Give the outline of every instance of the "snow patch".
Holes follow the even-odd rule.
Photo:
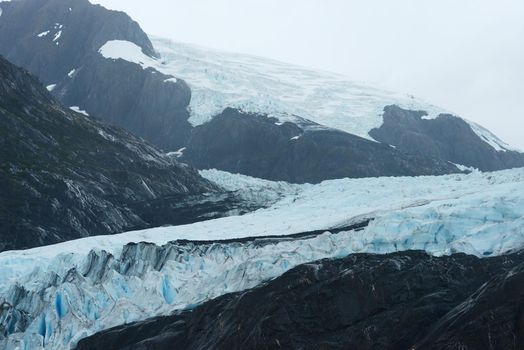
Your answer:
[[[110,40],[99,49],[99,52],[104,58],[116,60],[117,59],[122,59],[132,63],[139,64],[143,68],[155,67],[157,63],[154,59],[144,54],[139,46],[131,42],[122,40]]]
[[[71,78],[72,78],[76,71],[76,69],[71,70],[68,74],[68,77]]]
[[[37,34],[37,37],[41,37],[39,38],[46,36],[50,33],[49,29],[48,31],[40,32],[42,33]]]
[[[166,82],[177,83],[177,79],[173,77],[165,80],[163,81]]]
[[[290,139],[292,141],[298,140],[301,136],[302,135],[297,135],[299,136],[295,136]]]
[[[186,147],[183,147],[176,151],[172,152],[169,152],[165,154],[168,156],[176,156],[174,157],[179,158],[183,156],[183,153],[186,149]]]
[[[483,141],[487,143],[498,152],[504,152],[511,151],[522,152],[518,149],[509,145],[500,139],[488,130],[476,123],[469,121],[467,121],[472,129]]]
[[[53,42],[55,42],[60,38],[62,34],[62,30],[59,30],[55,35],[53,39]]]
[[[52,91],[54,90],[57,85],[58,84],[53,84],[46,86],[46,89],[51,92]]]
[[[74,111],[78,113],[80,113],[86,116],[90,116],[89,115],[85,110],[82,110],[78,107],[80,106],[70,106],[69,108]]]
[[[115,137],[105,132],[104,130],[100,129],[98,130],[98,134],[104,138],[105,139],[114,142],[118,141],[117,140]]]
[[[459,170],[464,172],[465,171],[471,172],[480,171],[479,169],[472,167],[459,164],[453,163],[454,162],[450,162],[448,163],[452,164],[458,168]]]

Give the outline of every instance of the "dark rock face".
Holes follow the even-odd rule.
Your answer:
[[[348,177],[392,176],[409,175],[434,175],[458,171],[454,166],[444,161],[402,153],[387,145],[377,143],[346,133],[335,130],[325,130],[305,132],[293,123],[275,124],[276,120],[268,117],[243,113],[237,110],[228,108],[223,113],[207,123],[195,128],[190,138],[182,159],[198,168],[215,168],[235,173],[236,172],[272,180],[284,180],[294,182],[318,182],[328,179]]]
[[[507,272],[496,277],[478,290],[465,301],[456,307],[438,322],[427,336],[414,348],[417,349],[465,349],[524,349],[524,265],[520,264]]]
[[[194,169],[178,163],[143,141],[120,129],[103,124],[64,108],[29,74],[0,58],[0,188],[0,251],[33,247],[91,235],[116,233],[128,230],[170,224],[193,222],[210,213],[220,215],[236,204],[234,199],[206,193],[217,191],[216,186],[199,176]]]
[[[88,55],[95,53],[109,40],[126,40],[132,42],[141,47],[144,53],[148,55],[154,55],[154,49],[149,39],[136,22],[123,12],[111,11],[97,5],[93,5],[87,0],[19,0],[12,2],[1,2],[3,13],[0,17],[0,53],[11,62],[28,70],[39,78],[46,85],[57,83],[73,69],[80,67]],[[37,36],[48,31],[47,35]]]
[[[357,254],[338,260],[326,260],[300,266],[278,278],[252,290],[224,296],[208,302],[192,310],[111,329],[79,341],[77,349],[221,349],[472,349],[521,349],[524,345],[521,334],[524,281],[524,258],[521,254],[485,259],[480,259],[462,254],[439,258],[429,256],[422,252],[411,251],[386,255]]]
[[[452,162],[458,164],[475,167],[483,171],[491,171],[524,166],[524,154],[512,151],[498,152],[478,136],[464,120],[450,115],[441,115],[435,119],[429,120],[421,118],[427,114],[422,111],[414,111],[406,110],[396,106],[387,106],[384,110],[384,123],[380,128],[372,130],[369,134],[376,140],[396,146],[398,150],[403,152],[431,157]]]
[[[190,129],[187,108],[192,93],[184,81],[164,82],[168,77],[151,69],[143,70],[140,66],[121,60],[106,60],[97,51],[109,40],[126,40],[138,45],[146,55],[154,56],[155,52],[149,39],[139,26],[125,13],[108,10],[98,5],[93,5],[87,0],[21,0],[2,4],[3,14],[0,18],[0,53],[12,62],[27,69],[47,85],[56,84],[53,94],[68,106],[78,106],[92,115],[124,128],[166,150],[177,150],[185,145]],[[48,35],[37,36],[48,31]]]
[[[176,83],[167,81],[170,77],[151,69],[143,69],[137,65],[123,60],[109,60],[97,55],[92,57],[70,77],[65,77],[57,86],[53,92],[65,105],[80,106],[94,116],[101,116],[104,120],[116,125],[121,126],[165,150],[178,150],[184,146],[192,128],[188,121],[189,115],[187,109],[191,96],[191,90],[184,81],[177,79]]]

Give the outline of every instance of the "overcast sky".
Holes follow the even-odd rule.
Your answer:
[[[524,150],[524,0],[262,0],[90,0],[108,8],[122,10],[138,21],[147,33],[225,50],[254,54],[311,67],[343,73],[355,80],[366,81],[391,90],[410,93],[483,125],[507,142]]]

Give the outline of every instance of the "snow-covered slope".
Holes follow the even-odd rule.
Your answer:
[[[193,126],[205,123],[228,107],[238,108],[246,112],[263,114],[278,118],[281,122],[290,121],[307,128],[318,128],[318,125],[310,125],[305,119],[316,123],[323,127],[338,129],[365,138],[373,140],[369,133],[372,129],[380,127],[383,123],[383,110],[386,105],[394,105],[411,110],[422,110],[428,113],[427,119],[432,119],[443,113],[450,113],[440,108],[407,94],[396,93],[353,82],[343,75],[310,69],[260,57],[224,52],[150,36],[154,48],[162,58],[154,59],[142,53],[141,48],[130,42],[118,40],[109,41],[99,51],[105,58],[116,59],[121,58],[184,80],[189,83],[192,93],[190,108],[191,115],[189,120]],[[513,149],[488,131],[469,121],[473,131],[494,148],[501,151]]]
[[[162,56],[159,61],[144,55],[139,47],[133,43],[116,40],[108,42],[99,51],[106,58],[119,58],[156,69],[165,74],[169,74],[182,79],[189,83],[192,91],[190,122],[195,126],[207,122],[227,107],[238,108],[246,112],[265,114],[278,118],[281,122],[290,121],[301,124],[301,118],[307,119],[326,127],[339,129],[371,140],[368,132],[382,124],[382,112],[385,105],[397,104],[406,108],[418,110],[426,110],[433,117],[445,111],[410,96],[385,91],[354,83],[343,76],[332,73],[316,71],[268,59],[246,55],[222,52],[188,44],[176,43],[166,39],[151,37],[155,50]]]
[[[0,315],[0,325],[9,336],[0,344],[9,349],[25,346],[32,349],[45,343],[47,348],[60,349],[88,334],[122,323],[168,313],[225,293],[242,290],[279,275],[296,265],[327,257],[338,257],[357,252],[382,253],[413,249],[422,249],[437,255],[465,252],[480,256],[498,255],[524,247],[524,168],[493,173],[478,173],[437,177],[348,179],[327,181],[317,185],[271,185],[267,182],[242,176],[240,181],[249,184],[251,193],[256,186],[270,194],[262,197],[271,200],[282,198],[268,208],[244,215],[224,218],[187,225],[130,232],[115,236],[95,237],[24,251],[3,252],[0,256],[0,300],[6,303]],[[170,242],[177,240],[216,240],[274,235],[280,236],[316,230],[325,231],[367,221],[373,219],[363,230],[333,230],[304,237],[213,243]],[[209,171],[208,176],[226,185],[235,175]],[[130,242],[152,242],[152,244],[125,245]]]

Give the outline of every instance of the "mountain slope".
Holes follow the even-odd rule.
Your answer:
[[[195,127],[179,159],[201,169],[216,169],[279,181],[288,181],[296,183],[318,183],[324,180],[348,177],[354,178],[380,176],[428,175],[452,173],[457,171],[454,165],[442,160],[400,152],[388,145],[375,142],[337,130],[320,129],[315,131],[304,130],[295,124],[287,122],[280,125],[277,119],[261,115],[247,114],[238,110],[228,108],[205,124]]]
[[[0,17],[0,53],[10,61],[28,70],[35,75],[67,106],[78,106],[90,114],[122,127],[165,149],[177,149],[183,146],[189,132],[188,114],[186,110],[191,94],[185,83],[181,80],[176,83],[164,82],[168,77],[161,78],[125,62],[114,63],[101,58],[97,51],[108,41],[117,39],[131,42],[151,58],[156,55],[149,39],[136,22],[123,12],[111,11],[85,0],[18,0],[13,2],[0,2],[3,13]],[[68,84],[73,78],[76,82],[72,87]],[[59,87],[68,85],[67,93]]]
[[[90,114],[125,128],[167,151],[177,152],[184,161],[200,168],[218,168],[275,180],[302,182],[317,182],[327,179],[346,177],[365,177],[381,175],[434,175],[456,172],[458,168],[448,162],[486,170],[494,170],[524,166],[524,156],[475,124],[456,117],[438,117],[445,111],[410,96],[389,92],[355,83],[340,75],[307,69],[258,57],[220,52],[158,38],[148,38],[136,23],[123,14],[92,5],[86,0],[75,0],[71,3],[64,0],[21,0],[0,5],[4,13],[0,18],[0,52],[11,57],[41,78],[62,102],[69,106],[76,106]],[[397,106],[403,109],[401,127],[391,122],[388,106]],[[236,110],[245,120],[232,122],[231,110]],[[443,137],[434,131],[442,128],[453,137]],[[39,65],[32,62],[48,55],[52,57]],[[77,18],[76,7],[85,15],[86,20]],[[282,151],[280,157],[275,157],[275,143]],[[23,29],[17,28],[28,18],[32,19]],[[250,132],[260,126],[263,130],[260,135]],[[82,59],[76,59],[80,42]],[[222,136],[225,127],[232,139]],[[87,26],[85,21],[101,24],[97,26]],[[43,64],[55,73],[50,77]],[[424,116],[417,111],[425,111],[430,115]],[[412,147],[422,142],[423,147]]]
[[[149,55],[155,54],[152,44],[136,22],[133,22],[124,12],[110,11],[100,6],[92,5],[88,0],[17,0],[17,1],[1,3],[2,13],[0,17],[0,46],[2,50],[1,54],[7,59],[17,65],[25,68],[35,75],[46,85],[54,84],[84,62],[86,57],[97,51],[107,40],[118,38],[132,42],[139,46]]]
[[[210,198],[210,208],[206,209],[204,193],[216,191],[217,187],[201,177],[193,169],[179,164],[150,145],[120,129],[100,123],[63,107],[32,76],[0,57],[0,144],[3,150],[0,159],[0,250],[26,248],[97,234],[116,233],[131,229],[193,221],[206,212],[220,211],[219,203],[211,204],[219,198]],[[151,213],[150,207],[160,201],[164,204],[160,211],[165,217]],[[196,204],[187,203],[187,209],[179,204],[190,199]]]
[[[518,152],[478,125],[453,116],[449,114],[442,114],[435,118],[430,118],[422,111],[413,111],[402,109],[396,106],[387,106],[384,110],[384,125],[370,131],[370,135],[379,141],[396,146],[398,150],[414,154],[428,156],[437,159],[447,160],[456,164],[472,166],[483,171],[498,170],[510,167],[519,167],[524,166],[522,153]]]

